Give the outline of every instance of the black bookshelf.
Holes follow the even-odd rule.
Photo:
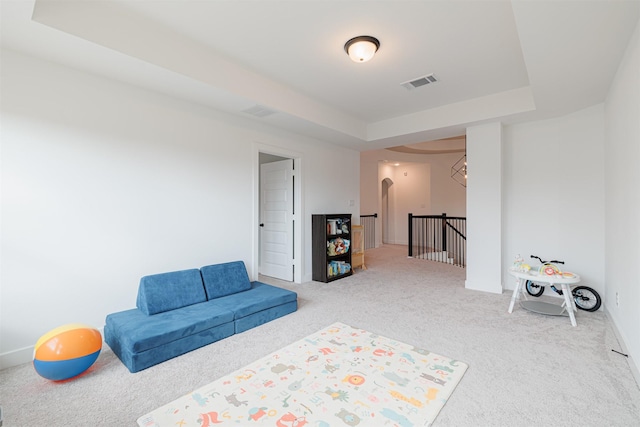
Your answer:
[[[351,214],[314,214],[312,217],[312,280],[326,283],[352,275],[351,258]]]

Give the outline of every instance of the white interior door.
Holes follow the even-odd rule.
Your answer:
[[[288,281],[293,281],[294,274],[293,267],[293,240],[294,202],[293,198],[294,190],[294,175],[293,160],[289,159],[260,165],[260,187],[261,191],[260,202],[260,253],[259,272],[264,275]]]

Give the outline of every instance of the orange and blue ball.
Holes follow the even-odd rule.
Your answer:
[[[65,380],[79,375],[91,367],[98,357],[102,348],[102,336],[98,330],[89,326],[81,324],[68,324],[56,328],[43,335],[37,342],[34,349],[33,365],[37,373],[44,378],[55,381]]]

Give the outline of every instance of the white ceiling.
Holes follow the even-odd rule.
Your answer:
[[[359,150],[365,150],[411,144],[463,134],[468,125],[501,119],[505,123],[554,117],[603,102],[630,37],[640,17],[640,0],[462,1],[327,1],[300,0],[280,1],[176,0],[154,1],[124,0],[1,0],[2,46],[243,116]],[[357,35],[375,35],[382,44],[376,56],[366,64],[352,63],[343,49],[345,41]],[[400,84],[433,72],[440,82],[409,91]],[[258,105],[275,113],[258,119],[242,111]]]

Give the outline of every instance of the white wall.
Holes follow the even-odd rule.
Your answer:
[[[360,214],[365,215],[370,215],[378,213],[379,193],[378,170],[378,159],[365,160],[363,156],[370,152],[360,153],[361,158],[359,163],[360,165],[360,195],[361,209]]]
[[[408,241],[408,214],[421,215],[427,215],[430,211],[430,165],[422,163],[404,163],[399,166],[386,165],[378,180],[388,178],[393,182],[391,194],[393,198],[389,207],[389,232],[387,243],[407,245]],[[384,214],[379,219],[384,222]]]
[[[285,152],[292,150],[302,155],[299,181],[303,186],[304,276],[311,278],[311,213],[333,211],[359,213],[359,153],[274,129],[258,122],[225,115],[203,107],[136,88],[9,51],[2,51],[1,162],[0,343],[0,368],[31,360],[32,347],[40,335],[61,324],[79,322],[102,328],[107,313],[134,307],[139,279],[144,275],[243,259],[251,274],[255,271],[253,228],[259,224],[255,214],[258,195],[255,178],[258,168],[257,147],[274,146]]]
[[[606,147],[605,154],[605,225],[606,234],[605,245],[605,277],[606,283],[605,306],[609,315],[627,346],[626,350],[631,356],[630,361],[635,370],[636,380],[640,382],[638,367],[640,360],[640,287],[638,276],[638,260],[640,260],[640,174],[637,167],[640,162],[640,71],[640,22],[639,22],[612,84],[605,105],[606,128],[605,133]],[[619,304],[615,303],[617,293]]]
[[[382,180],[389,178],[394,182],[392,193],[394,210],[390,223],[393,244],[407,244],[408,235],[407,222],[408,212],[417,215],[439,215],[445,212],[450,216],[466,216],[465,188],[450,177],[450,168],[462,157],[463,153],[453,153],[432,155],[391,152],[387,150],[374,150],[361,153],[360,169],[361,211],[364,214],[378,213],[379,217],[377,222],[376,239],[381,244],[381,212],[380,201]],[[401,162],[401,166],[393,167],[393,161]],[[395,159],[385,164],[384,159]]]
[[[431,168],[431,214],[436,215],[445,213],[449,216],[466,217],[467,213],[466,196],[466,188],[452,178],[451,177],[451,167],[463,157],[465,153],[452,153],[431,156],[429,163]]]
[[[515,288],[515,280],[506,271],[518,253],[533,266],[538,262],[529,258],[532,254],[540,256],[544,259],[557,259],[565,261],[564,269],[580,274],[583,283],[604,294],[604,126],[603,105],[597,105],[557,119],[508,126],[504,130],[504,217],[503,278],[506,289]]]

